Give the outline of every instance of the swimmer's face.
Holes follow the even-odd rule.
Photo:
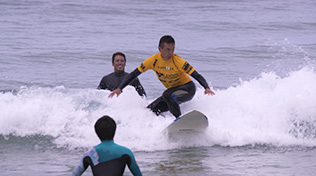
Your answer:
[[[124,57],[120,55],[116,55],[112,64],[114,68],[115,72],[123,72],[125,68],[126,64],[125,58]]]

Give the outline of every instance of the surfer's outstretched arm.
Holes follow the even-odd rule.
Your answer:
[[[119,87],[112,92],[111,93],[108,97],[110,98],[114,96],[115,93],[118,97],[122,92],[123,88],[127,86],[132,80],[141,74],[141,73],[138,69],[137,67],[133,72],[132,72],[120,83]]]
[[[195,71],[190,75],[199,82],[205,89],[204,94],[213,95],[214,95],[216,94],[212,91],[210,89],[206,81],[203,76],[196,71]]]
[[[212,95],[216,95],[215,94],[212,90],[209,89],[211,88],[207,88],[206,90],[205,88],[204,94]]]
[[[119,88],[118,88],[114,90],[109,94],[108,98],[112,98],[116,93],[117,97],[122,93],[122,90]]]

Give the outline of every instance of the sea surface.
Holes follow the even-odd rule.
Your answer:
[[[20,175],[35,176],[69,176],[85,151],[100,142],[94,131],[93,125],[100,116],[107,115],[113,117],[119,126],[114,141],[131,149],[134,153],[139,166],[144,176],[205,176],[312,176],[316,174],[316,0],[289,0],[285,1],[267,0],[173,0],[169,1],[147,0],[10,0],[0,0],[0,176]],[[158,52],[158,42],[162,35],[172,35],[176,41],[175,53],[189,62],[208,82],[216,94],[215,96],[204,95],[204,89],[195,81],[198,90],[192,100],[181,105],[181,111],[185,113],[195,109],[204,113],[209,118],[209,126],[205,133],[195,135],[185,134],[171,139],[163,130],[175,119],[169,112],[157,117],[145,107],[165,90],[152,70],[142,74],[139,78],[148,96],[144,98],[139,97],[133,87],[126,87],[120,96],[108,99],[109,91],[96,89],[102,77],[113,71],[111,57],[114,52],[120,51],[125,53],[127,57],[126,71],[131,72],[145,59]],[[92,175],[90,167],[83,175]],[[127,167],[124,175],[132,175]]]

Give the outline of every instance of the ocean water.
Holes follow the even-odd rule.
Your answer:
[[[0,172],[0,176],[23,175],[69,175],[87,149],[99,143],[93,128],[95,121],[103,115],[109,115],[115,119],[118,125],[115,142],[131,148],[144,175],[213,175],[217,176],[288,175],[316,175],[316,33],[316,2],[312,0],[264,1],[242,0],[238,1],[226,0],[176,0],[172,1],[140,0],[133,1],[123,0],[56,0],[52,1],[38,0],[0,0]],[[205,133],[197,135],[183,135],[171,140],[163,131],[175,118],[168,113],[157,117],[145,107],[165,90],[152,71],[141,74],[139,78],[148,96],[144,98],[139,97],[132,87],[126,87],[123,94],[117,98],[108,99],[109,91],[95,89],[102,77],[113,71],[111,56],[116,51],[124,52],[127,57],[126,71],[130,72],[145,59],[158,52],[158,42],[161,36],[171,34],[176,40],[176,53],[186,60],[200,73],[205,77],[216,94],[215,96],[204,95],[202,87],[197,84],[197,93],[191,101],[180,105],[183,113],[196,109],[204,113],[209,118],[209,126]],[[83,175],[93,175],[89,168]],[[127,168],[124,175],[132,175]]]

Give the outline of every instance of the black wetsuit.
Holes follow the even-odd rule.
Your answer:
[[[120,83],[130,74],[126,72],[113,72],[103,77],[99,84],[98,89],[106,89],[112,91],[119,87]],[[138,79],[139,78],[135,78],[128,84],[131,85],[132,85],[136,90],[140,96],[146,96],[146,95],[145,91],[143,87]]]

